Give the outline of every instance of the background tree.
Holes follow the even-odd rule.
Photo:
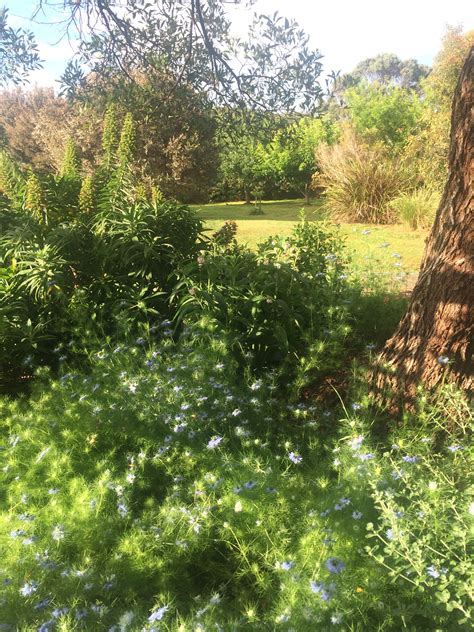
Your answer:
[[[400,86],[404,88],[413,88],[419,85],[421,80],[429,74],[430,68],[412,59],[402,61],[398,56],[388,53],[383,53],[371,58],[365,59],[359,63],[350,75],[353,79],[355,83],[364,82],[375,82],[384,85],[393,85]]]
[[[25,166],[30,166],[40,170],[45,170],[52,167],[50,156],[44,150],[41,143],[35,136],[34,132],[37,125],[37,118],[38,114],[48,100],[54,99],[54,93],[52,89],[44,88],[35,89],[27,92],[19,88],[11,90],[6,90],[0,93],[0,121],[6,137],[6,145],[13,158]],[[54,139],[57,143],[57,133]],[[63,152],[61,147],[61,158]],[[61,121],[58,120],[58,127]]]
[[[0,92],[0,126],[4,129],[5,139],[4,147],[11,153],[12,157],[24,166],[42,172],[60,170],[67,141],[72,138],[80,150],[83,166],[88,171],[92,170],[101,154],[100,141],[103,113],[91,107],[78,103],[70,103],[65,98],[56,96],[52,88],[35,88],[27,91],[20,88]]]
[[[406,144],[410,135],[416,130],[420,120],[422,111],[421,101],[415,92],[398,87],[383,87],[378,84],[371,84],[365,83],[349,89],[344,94],[344,98],[347,104],[347,114],[355,129],[368,142],[381,142],[385,145],[393,148],[402,147]]]
[[[445,380],[452,380],[472,394],[474,384],[473,339],[474,325],[472,317],[474,310],[473,278],[474,274],[474,182],[472,177],[474,162],[474,47],[472,47],[465,62],[457,85],[452,108],[448,179],[424,255],[418,281],[413,291],[407,312],[394,335],[387,343],[379,359],[379,369],[375,376],[376,392],[395,392],[402,398],[412,398],[419,383],[431,388]]]
[[[252,200],[252,196],[260,197],[257,193],[266,189],[269,177],[269,166],[267,152],[262,142],[255,140],[251,134],[241,136],[236,142],[229,142],[221,148],[219,171],[219,183],[217,196],[221,196],[225,199],[244,199],[248,205]]]
[[[337,127],[326,118],[315,119],[308,117],[302,117],[296,122],[277,132],[268,147],[268,160],[278,188],[290,194],[304,197],[306,205],[310,203],[310,196],[312,180],[317,168],[316,150],[323,143],[331,145],[335,142],[338,134]]]
[[[463,33],[462,28],[449,27],[444,37],[441,49],[435,59],[432,72],[422,84],[424,97],[421,103],[422,107],[418,128],[409,140],[407,151],[407,157],[418,171],[420,181],[430,188],[436,190],[441,191],[447,176],[452,100],[458,78],[469,50],[474,43],[474,31]]]

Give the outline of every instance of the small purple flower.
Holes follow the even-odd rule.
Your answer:
[[[335,587],[334,584],[325,585],[324,583],[320,583],[315,581],[310,581],[310,588],[313,593],[319,594],[321,598],[324,602],[328,602],[332,597],[335,591]]]
[[[390,527],[385,533],[386,536],[388,540],[393,540],[394,536],[394,532]]]
[[[129,511],[125,504],[123,503],[118,503],[117,506],[118,511],[121,517],[124,518],[126,517]]]
[[[215,436],[208,442],[207,447],[209,449],[213,449],[217,447],[221,442],[222,441],[222,437],[220,436]]]
[[[148,620],[150,622],[158,621],[162,620],[166,612],[168,611],[169,607],[167,606],[163,606],[157,610],[153,611]]]
[[[427,574],[431,577],[435,579],[439,578],[440,576],[440,572],[432,565],[427,568]]]
[[[314,593],[319,593],[323,590],[324,586],[322,583],[314,582],[316,581],[311,581],[310,584],[311,591]]]
[[[26,531],[19,529],[18,530],[14,530],[10,532],[10,537],[14,539],[18,538],[19,537],[24,536],[26,535]]]
[[[361,409],[361,404],[357,402],[355,402],[351,404],[351,406],[352,410],[357,411]]]
[[[375,456],[373,453],[362,453],[364,454],[359,454],[359,459],[364,462],[372,459],[376,457]]]
[[[25,585],[19,591],[21,595],[25,597],[29,596],[38,590],[38,583],[34,581],[31,581],[31,582],[23,584]]]
[[[349,441],[349,446],[350,446],[352,450],[359,450],[363,442],[364,438],[361,434]]]
[[[55,608],[52,613],[52,617],[55,618],[59,618],[69,612],[69,608],[64,606],[63,607]]]
[[[257,484],[253,481],[249,481],[245,483],[244,483],[243,487],[246,489],[250,490],[254,488],[256,485]]]
[[[41,610],[45,608],[49,605],[50,601],[50,599],[48,598],[46,598],[34,605],[34,609],[37,610]]]
[[[287,571],[291,570],[294,567],[295,563],[294,561],[285,561],[280,564],[281,569]]]
[[[362,512],[358,511],[354,511],[352,514],[352,518],[356,520],[360,520],[361,519],[363,515]]]
[[[302,457],[298,454],[294,452],[290,452],[288,455],[288,457],[294,464],[298,464],[302,461]]]
[[[346,567],[346,564],[341,560],[337,558],[329,558],[326,562],[325,564],[328,571],[332,573],[337,574],[341,573]]]
[[[416,456],[411,456],[407,455],[402,457],[402,460],[408,463],[415,463],[420,459]]]
[[[440,355],[437,359],[437,361],[440,365],[445,366],[449,364],[449,357],[445,355]]]
[[[75,614],[75,619],[77,620],[81,620],[87,617],[88,613],[88,610],[86,609],[78,609]]]
[[[459,445],[452,445],[447,447],[448,450],[454,453],[455,452],[463,449],[463,447]]]

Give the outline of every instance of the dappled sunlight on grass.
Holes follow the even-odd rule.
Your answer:
[[[206,228],[213,232],[222,226],[224,221],[235,220],[238,226],[237,239],[240,243],[245,243],[253,248],[259,242],[271,235],[289,235],[298,220],[301,211],[304,207],[308,221],[322,219],[319,202],[305,207],[303,200],[281,200],[262,202],[263,215],[249,215],[254,206],[239,202],[204,205],[200,207],[200,215],[206,222]],[[414,231],[401,224],[390,225],[340,224],[340,230],[345,237],[348,250],[353,255],[355,266],[363,266],[367,257],[375,263],[393,259],[393,268],[402,267],[408,273],[416,272],[419,268],[427,234],[425,230]]]

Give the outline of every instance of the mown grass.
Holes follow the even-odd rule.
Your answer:
[[[323,219],[320,200],[306,207],[303,200],[262,201],[263,215],[251,215],[254,206],[236,202],[203,205],[199,207],[201,217],[206,220],[206,227],[212,232],[220,228],[225,221],[232,220],[236,221],[238,226],[237,240],[254,248],[257,243],[274,234],[289,235],[303,208],[309,220]],[[393,257],[394,264],[402,264],[405,271],[411,273],[418,271],[422,257],[427,230],[414,231],[403,225],[376,225],[343,223],[339,225],[342,233],[346,238],[346,246],[353,256],[355,266],[364,265],[367,257],[376,265],[378,261]]]

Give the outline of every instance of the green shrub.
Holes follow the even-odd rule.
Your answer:
[[[203,224],[195,212],[174,202],[151,204],[142,201],[134,204],[109,207],[94,216],[60,223],[44,224],[42,220],[8,209],[0,209],[0,225],[7,227],[0,239],[0,265],[9,271],[0,281],[0,381],[12,382],[20,376],[31,374],[31,368],[38,363],[56,364],[53,350],[60,345],[68,345],[72,339],[87,341],[90,336],[112,336],[167,313],[166,298],[173,285],[172,274],[181,262],[194,258],[201,246]]]
[[[396,215],[391,206],[391,202],[394,198],[412,187],[412,178],[400,158],[393,158],[388,155],[387,150],[381,147],[365,145],[350,134],[346,135],[345,139],[335,146],[323,146],[318,151],[318,162],[320,170],[313,185],[325,188],[325,200],[324,207],[331,218],[337,221],[387,224],[396,220]]]
[[[323,225],[304,221],[296,227],[291,238],[271,238],[259,245],[257,253],[236,245],[231,249],[216,249],[203,254],[194,262],[182,269],[171,300],[177,306],[177,322],[199,326],[203,319],[212,321],[220,332],[227,337],[229,346],[242,357],[251,357],[253,367],[277,367],[285,363],[291,364],[306,349],[308,336],[320,338],[335,313],[343,314],[342,293],[345,286],[344,263],[341,243],[336,234]]]
[[[285,419],[292,413],[277,406],[271,383],[264,379],[247,383],[238,381],[234,364],[219,340],[206,337],[179,348],[170,343],[152,349],[144,338],[116,348],[103,347],[94,357],[90,376],[67,372],[59,381],[45,382],[45,390],[27,402],[3,402],[0,418],[3,455],[9,466],[0,471],[0,540],[4,553],[0,565],[1,624],[32,630],[43,624],[74,630],[86,625],[91,629],[108,629],[131,611],[134,629],[151,629],[147,622],[151,612],[167,605],[166,619],[210,626],[214,618],[225,624],[258,626],[274,616],[275,591],[298,538],[288,536],[295,518],[291,496],[300,486],[299,462],[306,449],[300,435],[297,444]],[[307,461],[316,463],[321,450],[314,444]]]
[[[433,222],[440,199],[439,193],[434,192],[426,188],[422,188],[410,193],[404,193],[392,200],[391,205],[398,219],[407,224],[414,230],[419,228],[424,229],[430,228]]]

